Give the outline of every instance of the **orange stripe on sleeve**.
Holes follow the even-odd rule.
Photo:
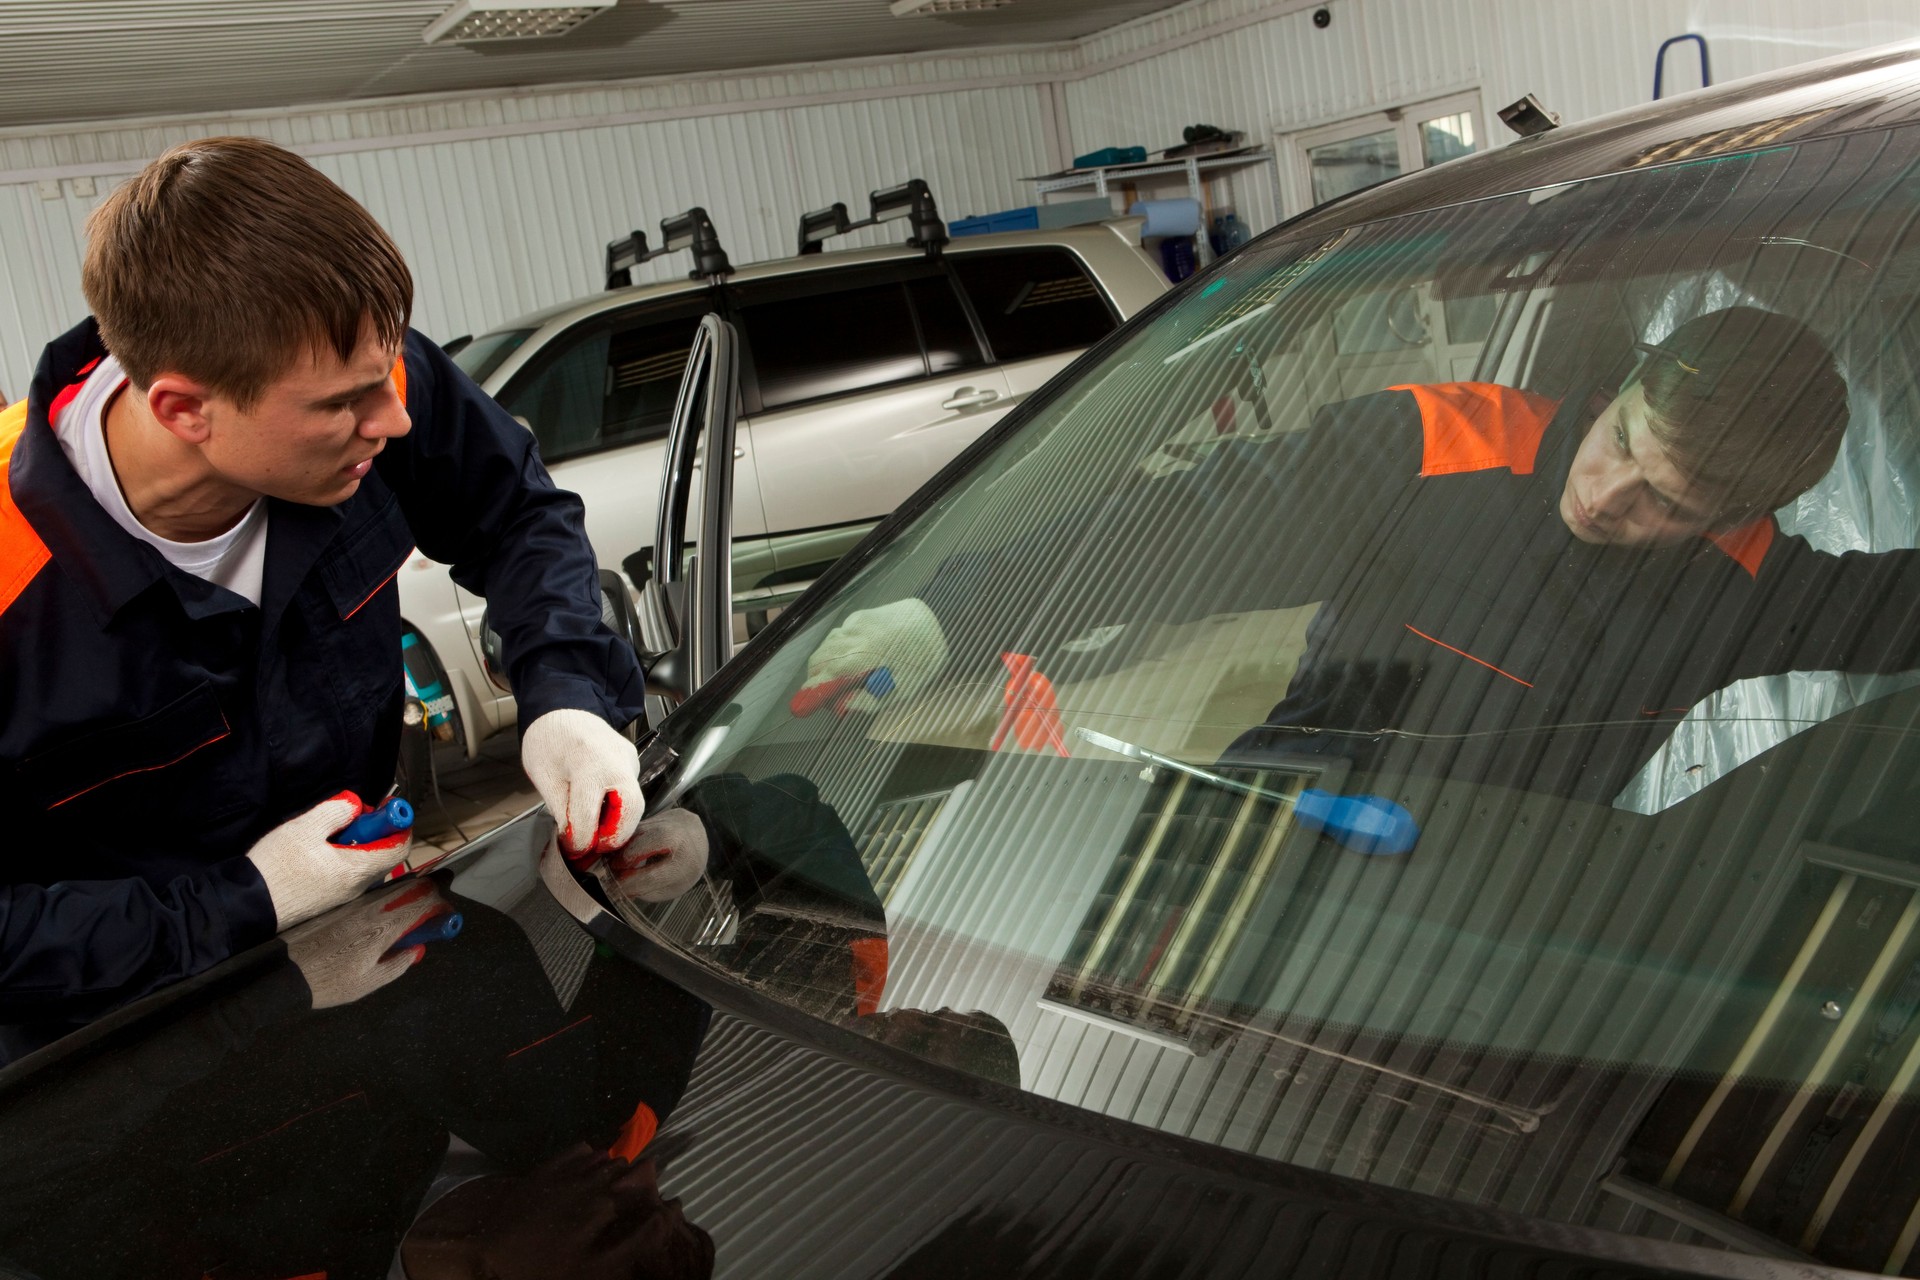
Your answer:
[[[1412,393],[1420,410],[1424,443],[1421,475],[1429,476],[1506,468],[1519,476],[1532,474],[1538,447],[1559,403],[1526,391],[1488,383],[1457,382],[1438,384],[1405,384],[1388,389]]]
[[[396,362],[392,371],[392,382],[404,406],[407,393],[407,374],[403,354]]]
[[[14,502],[7,480],[7,471],[13,449],[25,426],[28,404],[23,398],[0,413],[0,613],[10,606],[51,558],[47,548]]]

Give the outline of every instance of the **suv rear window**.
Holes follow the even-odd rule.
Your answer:
[[[951,255],[950,265],[970,297],[996,361],[1009,362],[1073,351],[1090,345],[1114,329],[1117,322],[1098,287],[1074,255],[1058,248]]]

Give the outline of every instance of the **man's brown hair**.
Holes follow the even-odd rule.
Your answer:
[[[1719,492],[1722,528],[1782,507],[1818,482],[1832,466],[1848,422],[1847,388],[1829,348],[1814,331],[1793,318],[1740,305],[1697,317],[1652,348],[1639,376],[1650,412],[1649,430],[1692,482]]]
[[[412,277],[395,243],[359,203],[303,159],[267,141],[244,137],[213,137],[173,147],[108,196],[89,218],[82,287],[107,347],[137,387],[146,388],[162,372],[186,375],[246,407],[304,356],[329,344],[343,361],[353,353],[368,320],[382,344],[398,349],[410,319]]]

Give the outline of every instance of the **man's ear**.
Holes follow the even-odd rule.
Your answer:
[[[187,444],[203,444],[211,432],[210,402],[215,398],[210,388],[184,375],[164,373],[154,378],[145,393],[148,409],[158,424]]]

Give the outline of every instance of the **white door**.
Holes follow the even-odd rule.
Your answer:
[[[1484,149],[1487,144],[1479,92],[1472,91],[1422,103],[1378,112],[1295,133],[1281,135],[1278,150],[1288,157],[1287,213],[1297,213],[1341,195],[1409,172]]]
[[[949,278],[936,262],[765,280],[731,289],[750,364],[750,429],[766,529],[776,535],[873,520],[888,513],[1001,416],[1012,398],[1007,378],[989,364]]]
[[[753,433],[764,445],[759,456],[770,482],[761,489],[767,527],[777,533],[817,529],[885,516],[1003,415],[1011,401],[1007,380],[997,369],[982,368],[771,413],[754,418]]]

